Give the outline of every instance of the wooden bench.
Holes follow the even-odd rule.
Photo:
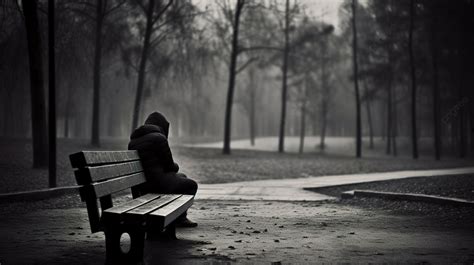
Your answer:
[[[77,183],[81,186],[79,190],[82,201],[86,203],[90,226],[92,233],[103,231],[105,234],[107,263],[135,262],[143,260],[145,233],[153,234],[162,232],[164,237],[175,238],[175,227],[173,222],[191,206],[194,198],[190,195],[171,194],[141,194],[140,185],[147,185],[140,159],[136,151],[84,151],[70,155],[70,161],[74,171]],[[132,199],[118,205],[113,204],[112,194],[128,189],[131,189]],[[130,235],[130,249],[127,253],[123,252],[120,246],[120,240],[124,232]],[[98,200],[101,204],[99,209]]]

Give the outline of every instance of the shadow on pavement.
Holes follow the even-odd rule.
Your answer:
[[[145,256],[144,260],[145,264],[212,264],[228,264],[232,261],[229,257],[217,254],[214,252],[198,255],[192,253],[192,249],[206,249],[206,245],[210,245],[211,242],[183,239],[177,239],[179,240],[161,241],[147,241],[145,247]],[[212,250],[212,248],[208,248],[207,250]]]

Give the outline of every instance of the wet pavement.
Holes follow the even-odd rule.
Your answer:
[[[432,216],[414,215],[399,215],[379,210],[358,208],[357,206],[338,204],[336,198],[304,190],[309,187],[320,187],[421,176],[428,176],[473,173],[474,167],[460,169],[413,171],[303,178],[208,185],[201,185],[194,205],[191,209],[189,216],[200,224],[196,229],[178,229],[178,240],[165,242],[146,241],[144,264],[189,264],[268,263],[272,262],[291,263],[421,263],[425,262],[442,264],[459,262],[472,264],[474,260],[474,249],[473,224],[456,219],[440,221]],[[90,234],[86,208],[68,202],[63,209],[54,208],[49,204],[16,203],[2,205],[0,225],[0,264],[103,264],[105,260],[104,233]],[[62,201],[61,196],[55,201]]]
[[[198,228],[178,229],[178,241],[159,242],[147,241],[145,248],[145,264],[199,264],[260,263],[280,262],[284,264],[295,263],[338,263],[342,262],[361,263],[418,263],[425,262],[445,264],[459,262],[472,264],[474,260],[474,237],[472,237],[472,227],[465,227],[454,224],[441,223],[429,217],[417,216],[398,216],[379,211],[372,211],[326,202],[275,202],[253,201],[202,201],[196,201],[190,212],[190,217],[199,223]],[[90,234],[85,208],[68,209],[39,209],[2,217],[0,229],[0,263],[8,264],[104,264],[105,258],[104,237],[102,233]]]

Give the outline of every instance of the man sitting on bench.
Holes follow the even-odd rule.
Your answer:
[[[160,112],[155,112],[150,114],[143,125],[134,130],[131,135],[128,150],[137,150],[140,156],[147,180],[142,189],[143,192],[171,194],[180,194],[195,195],[198,187],[196,182],[188,178],[182,173],[178,173],[180,167],[174,162],[168,142],[169,123],[165,117]],[[187,218],[186,212],[176,220],[176,227],[196,227],[197,223],[191,221]]]

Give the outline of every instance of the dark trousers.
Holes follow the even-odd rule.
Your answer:
[[[190,179],[183,173],[168,172],[157,176],[153,176],[148,178],[145,190],[152,193],[173,194],[178,194],[195,195],[198,188],[198,184],[194,180]],[[177,219],[185,219],[188,212],[186,212]]]

